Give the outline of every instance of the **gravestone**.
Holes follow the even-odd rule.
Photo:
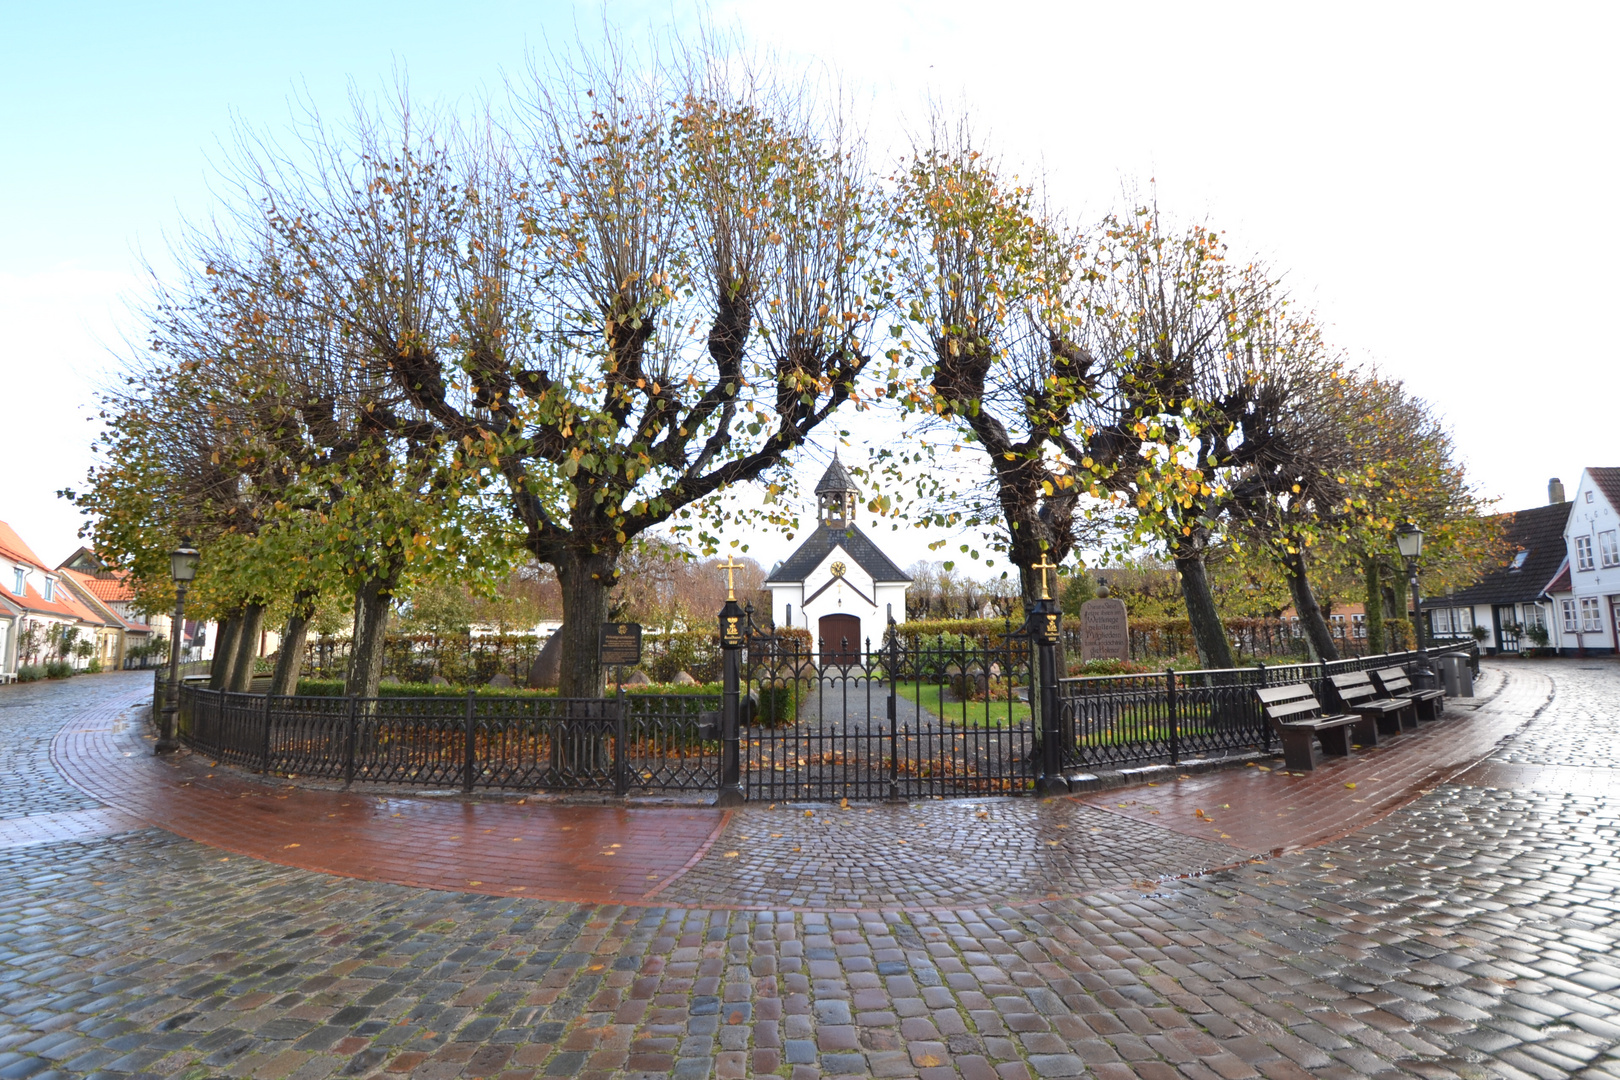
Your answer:
[[[515,684],[510,676],[506,672],[502,671],[495,674],[485,685],[492,688],[514,688]]]
[[[685,686],[689,686],[698,685],[697,681],[691,674],[684,670],[680,670],[675,676],[672,681],[674,685]]]
[[[560,680],[560,660],[562,640],[560,630],[553,633],[535,657],[530,667],[527,682],[528,687],[532,689],[552,689],[558,687]]]
[[[1082,661],[1101,659],[1129,659],[1130,647],[1126,606],[1122,600],[1109,597],[1106,584],[1099,589],[1099,598],[1088,601],[1081,606],[1081,635]]]

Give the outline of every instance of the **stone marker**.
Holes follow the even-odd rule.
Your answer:
[[[559,686],[560,676],[561,630],[553,633],[531,663],[527,681],[528,687],[532,689],[551,689]]]
[[[494,688],[514,688],[515,684],[511,677],[505,672],[501,671],[496,673],[485,685]]]
[[[1128,659],[1130,653],[1126,604],[1121,600],[1108,597],[1108,591],[1105,584],[1099,591],[1099,597],[1083,604],[1081,608],[1081,633],[1082,661],[1101,659]]]
[[[446,686],[451,685],[449,681],[441,675],[436,674],[429,680],[431,685],[440,686]]]
[[[651,685],[651,681],[647,674],[639,668],[635,668],[625,675],[623,681],[623,685],[636,685],[640,686]]]
[[[687,686],[698,685],[697,680],[689,673],[684,670],[680,670],[674,677],[672,681],[674,685]]]

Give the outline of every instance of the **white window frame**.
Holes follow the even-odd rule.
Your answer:
[[[1593,549],[1590,536],[1582,536],[1574,537],[1576,555],[1577,571],[1590,571],[1594,569]]]
[[[1365,614],[1354,613],[1350,616],[1353,630],[1353,637],[1357,639],[1366,639],[1366,619]]]
[[[46,603],[54,603],[55,581],[48,577],[44,579],[43,590],[43,598]]]
[[[1452,631],[1452,610],[1440,608],[1434,610],[1431,614],[1431,632],[1436,635],[1449,635]]]
[[[1575,633],[1579,631],[1576,602],[1572,599],[1564,599],[1560,602],[1564,631],[1568,633]]]
[[[1603,629],[1603,624],[1600,601],[1595,597],[1581,597],[1580,602],[1582,633],[1601,633]]]
[[[14,571],[13,594],[19,596],[24,596],[26,589],[26,581],[27,573],[25,568],[21,567],[15,567]]]
[[[1598,534],[1601,565],[1605,568],[1620,565],[1620,538],[1615,530],[1607,530]]]

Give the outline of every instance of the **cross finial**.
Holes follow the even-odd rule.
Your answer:
[[[1047,571],[1057,568],[1057,564],[1050,562],[1047,557],[1047,553],[1043,551],[1041,557],[1042,561],[1034,564],[1032,568],[1038,570],[1041,576],[1041,600],[1050,600]]]
[[[736,569],[743,568],[745,564],[735,563],[733,554],[728,553],[728,561],[724,564],[720,564],[719,568],[727,571],[728,585],[728,601],[735,601],[734,586],[734,573]]]

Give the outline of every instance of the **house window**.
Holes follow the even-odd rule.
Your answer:
[[[1544,611],[1540,605],[1534,604],[1523,604],[1522,608],[1523,624],[1526,629],[1537,627],[1545,628],[1546,624]]]
[[[1577,570],[1582,571],[1589,571],[1594,569],[1594,564],[1591,540],[1588,536],[1575,537]]]
[[[1521,550],[1515,554],[1509,567],[1509,571],[1517,571],[1521,570],[1528,556],[1528,550]]]
[[[1620,543],[1617,543],[1617,533],[1614,529],[1598,534],[1601,562],[1602,566],[1606,568],[1620,565]]]
[[[1585,492],[1585,502],[1590,503],[1594,501],[1594,495],[1593,491],[1589,490]]]
[[[1447,609],[1435,609],[1431,614],[1431,632],[1437,635],[1444,634],[1450,634],[1452,629],[1451,622],[1451,611]]]
[[[1582,628],[1582,632],[1601,632],[1602,625],[1599,600],[1593,596],[1580,599]]]
[[[55,583],[53,579],[46,578],[44,582],[43,591],[43,599],[47,602],[54,602],[54,587]]]
[[[1364,614],[1352,614],[1351,618],[1352,620],[1353,636],[1358,639],[1366,639],[1366,622]]]
[[[25,594],[26,584],[26,570],[20,566],[15,569],[14,583],[12,591],[15,595],[22,596]]]
[[[1571,599],[1565,599],[1560,602],[1562,615],[1563,627],[1564,631],[1571,633],[1577,632],[1578,626],[1575,601]]]

